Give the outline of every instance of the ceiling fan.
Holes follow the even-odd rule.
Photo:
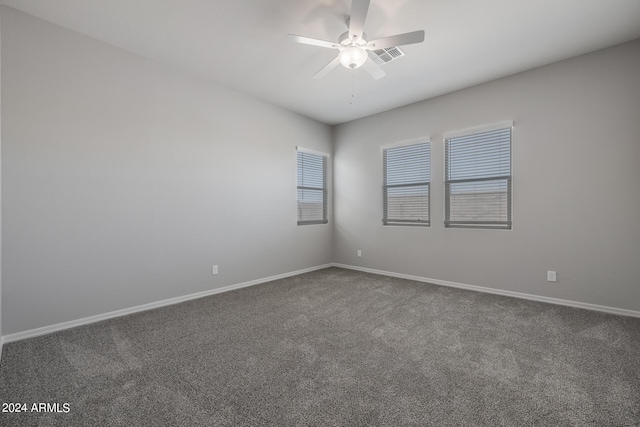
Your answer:
[[[338,42],[333,42],[290,34],[287,36],[294,42],[327,48],[336,49],[340,51],[336,58],[317,72],[312,78],[322,78],[339,64],[350,69],[355,69],[362,66],[376,80],[384,76],[384,72],[376,63],[369,59],[368,50],[376,50],[423,42],[425,35],[424,30],[415,31],[382,38],[369,41],[364,31],[364,25],[371,0],[353,0],[351,14],[347,21],[348,30],[339,37]]]

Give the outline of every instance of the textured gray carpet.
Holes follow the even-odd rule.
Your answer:
[[[336,268],[331,268],[256,286],[5,345],[0,373],[1,402],[41,403],[69,403],[69,413],[33,412],[0,415],[1,425],[118,426],[151,425],[210,426],[263,425],[410,426],[500,426],[625,426],[640,425],[640,319],[630,318],[425,284]]]

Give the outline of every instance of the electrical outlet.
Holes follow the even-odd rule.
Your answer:
[[[557,282],[557,275],[556,271],[547,271],[547,281],[550,282]]]
[[[212,268],[212,275],[217,275],[218,273],[218,265],[213,265]]]
[[[362,252],[361,250],[357,250],[357,255],[358,257],[362,257]]]

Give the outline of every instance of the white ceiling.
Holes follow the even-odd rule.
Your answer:
[[[1,0],[1,3],[162,63],[194,73],[221,84],[328,124],[337,124],[620,43],[640,37],[640,0],[372,0],[365,26],[369,39],[423,29],[426,33],[425,43],[402,47],[407,56],[382,66],[387,76],[375,82],[363,69],[352,71],[339,66],[323,79],[311,79],[312,75],[335,57],[336,50],[292,43],[285,36],[290,33],[334,41],[347,29],[345,22],[351,7],[351,0]]]

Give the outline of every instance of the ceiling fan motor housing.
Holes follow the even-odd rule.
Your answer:
[[[349,33],[348,31],[340,35],[340,36],[338,40],[339,44],[345,46],[351,45],[362,46],[367,44],[367,40],[368,40],[366,33],[362,33],[362,37],[354,41],[349,37]]]

